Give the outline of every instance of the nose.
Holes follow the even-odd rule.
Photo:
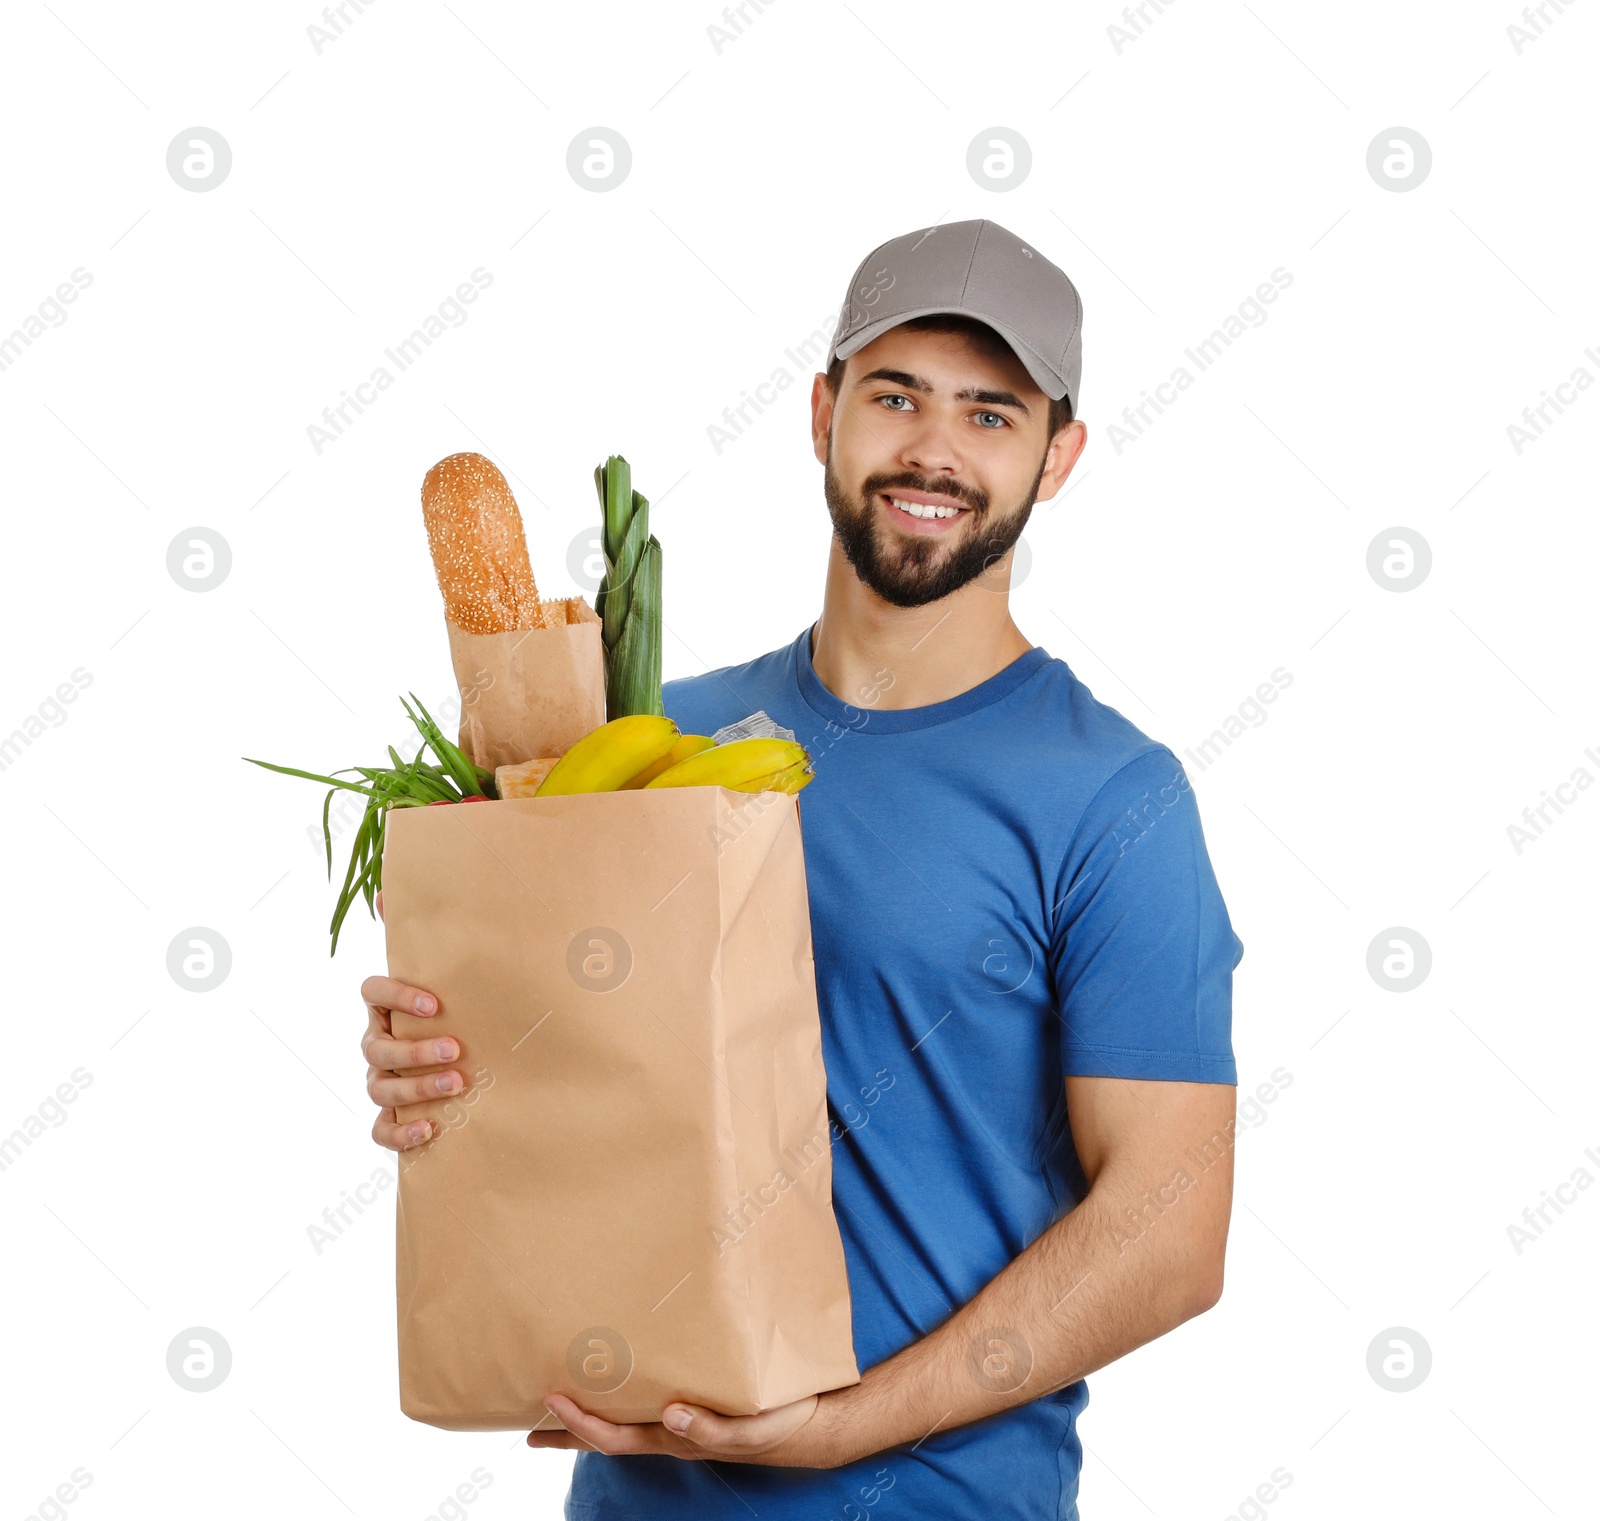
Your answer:
[[[959,476],[961,461],[953,434],[954,425],[934,412],[925,409],[916,426],[908,431],[902,442],[900,459],[907,469],[920,471],[930,477]]]

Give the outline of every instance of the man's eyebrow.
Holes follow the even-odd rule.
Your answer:
[[[954,393],[954,400],[972,401],[988,405],[1009,406],[1028,416],[1030,408],[1013,393],[1003,390],[969,387]],[[893,368],[879,368],[860,377],[856,383],[858,387],[876,381],[885,381],[927,394],[933,393],[934,388],[926,379]]]
[[[927,380],[903,371],[887,368],[879,368],[860,377],[856,383],[858,387],[876,381],[887,381],[914,390],[930,394],[934,388]]]
[[[974,388],[970,387],[955,393],[955,399],[975,401],[989,405],[999,405],[1013,407],[1026,415],[1029,411],[1028,406],[1010,391]]]

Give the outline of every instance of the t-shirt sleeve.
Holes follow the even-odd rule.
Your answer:
[[[1060,1049],[1064,1075],[1236,1083],[1231,1037],[1232,973],[1244,950],[1233,929],[1209,860],[1190,780],[1171,751],[1159,746],[1133,758],[1104,783],[1082,814],[1056,887],[1049,956],[1060,1023]]]

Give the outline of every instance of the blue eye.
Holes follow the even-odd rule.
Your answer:
[[[993,418],[998,423],[1003,426],[1009,426],[1009,421],[998,413],[990,412],[982,412],[975,415],[979,418]],[[988,431],[994,431],[995,429],[988,427],[988,425],[980,423],[981,427]]]
[[[905,402],[909,404],[909,399],[903,395],[899,394],[892,394],[879,398],[886,403],[891,402]],[[902,408],[891,408],[894,410],[902,410]]]

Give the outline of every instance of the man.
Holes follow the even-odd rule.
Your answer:
[[[846,1254],[860,1383],[750,1418],[673,1404],[658,1425],[613,1426],[561,1393],[548,1401],[568,1431],[532,1432],[530,1446],[581,1448],[565,1510],[569,1520],[887,1517],[1076,1519],[1084,1376],[1216,1303],[1231,1200],[1235,1068],[1231,1046],[1231,974],[1242,953],[1212,875],[1190,785],[1174,755],[1104,704],[1012,622],[1007,597],[1013,550],[1037,497],[1057,494],[1087,441],[1078,405],[1081,304],[1066,274],[994,222],[970,221],[905,235],[880,247],[859,267],[812,399],[813,441],[834,530],[821,616],[792,643],[748,663],[665,684],[664,708],[685,732],[707,733],[761,708],[807,744],[817,772],[800,803],[833,1141],[833,1195]],[[384,1107],[373,1136],[395,1149],[414,1144],[391,1106],[436,1094],[392,1071],[456,1056],[389,1037],[388,1008],[433,1012],[430,996],[377,977],[367,981],[369,1092]]]

